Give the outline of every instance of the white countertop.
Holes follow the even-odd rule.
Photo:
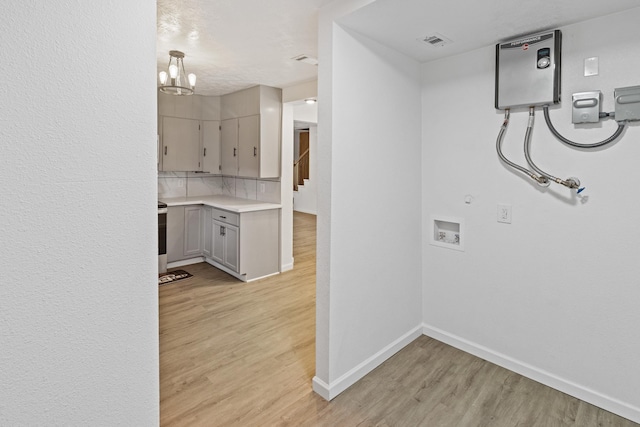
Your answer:
[[[162,202],[166,203],[168,207],[192,205],[204,205],[239,213],[275,209],[280,209],[281,205],[279,204],[246,199],[228,196],[218,195],[216,196],[202,196],[182,197],[164,198],[158,199]]]

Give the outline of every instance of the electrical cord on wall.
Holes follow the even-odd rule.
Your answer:
[[[570,140],[561,135],[555,128],[551,122],[548,105],[544,105],[543,108],[545,120],[548,127],[552,134],[562,142],[568,145],[578,148],[592,149],[606,145],[616,140],[622,133],[626,125],[626,121],[622,121],[618,122],[618,127],[614,134],[602,141],[589,144],[578,143]],[[613,113],[601,113],[599,117],[611,117]]]

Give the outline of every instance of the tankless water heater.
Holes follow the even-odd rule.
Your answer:
[[[496,65],[495,108],[500,109],[537,106],[555,104],[560,103],[561,35],[560,29],[548,32],[538,33],[496,45]]]

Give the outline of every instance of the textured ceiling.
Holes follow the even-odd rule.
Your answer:
[[[437,1],[415,0],[377,0],[360,9],[340,20],[341,24],[409,56],[420,62],[424,62],[461,53],[534,32],[551,29],[640,6],[639,0],[561,0],[557,1],[541,0],[487,0],[479,1],[463,0]],[[421,40],[435,32],[439,33],[453,42],[441,47],[434,47]],[[593,38],[607,36],[594,27]]]
[[[157,46],[158,72],[167,68],[169,50],[182,50],[186,55],[184,62],[187,73],[193,72],[198,76],[196,93],[206,95],[221,95],[258,84],[283,87],[317,78],[317,67],[292,60],[295,55],[306,54],[317,57],[317,10],[332,0],[157,0]],[[376,0],[340,20],[341,24],[423,62],[468,51],[536,31],[549,29],[640,6],[638,0],[563,0],[554,2],[547,0],[485,0],[481,1],[461,0],[440,1],[416,0]],[[433,47],[419,40],[437,32],[453,41],[449,44],[441,47]],[[594,28],[594,37],[607,37]]]
[[[295,55],[306,54],[317,57],[317,13],[319,8],[331,0],[157,0],[157,47],[158,71],[166,70],[170,50],[182,50],[185,54],[184,64],[187,73],[197,74],[196,94],[204,95],[221,95],[258,84],[281,87],[317,78],[317,67],[292,60]]]

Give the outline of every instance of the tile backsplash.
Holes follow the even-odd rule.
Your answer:
[[[254,200],[276,203],[280,203],[280,180],[266,180],[225,176],[216,176],[187,172],[158,172],[158,198],[218,195],[225,195]]]

